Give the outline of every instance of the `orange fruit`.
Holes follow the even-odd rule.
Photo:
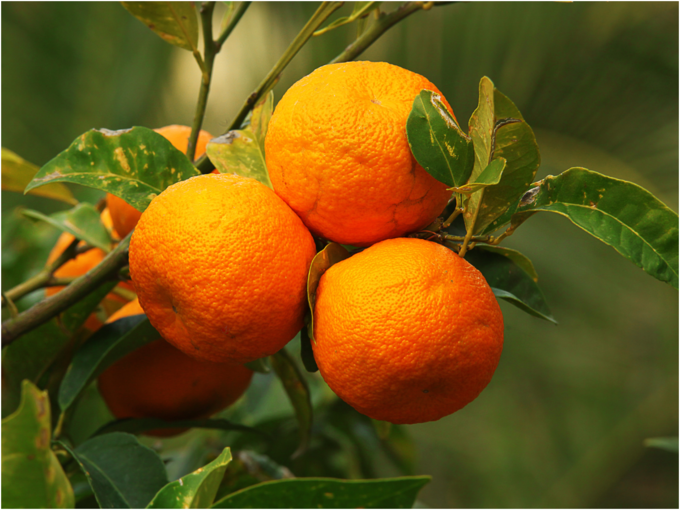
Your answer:
[[[132,236],[129,251],[130,272],[142,306],[150,321],[165,339],[186,353],[200,359],[219,362],[232,361],[243,363],[273,354],[282,348],[301,329],[306,305],[306,284],[308,268],[315,253],[315,246],[311,234],[296,215],[271,189],[255,180],[231,174],[206,174],[173,184],[155,198],[143,214]]]
[[[116,362],[100,375],[98,384],[100,393],[111,411],[117,418],[156,418],[168,421],[206,418],[234,403],[246,391],[254,372],[242,365],[199,361],[183,353],[161,338],[150,343],[130,353]],[[107,323],[129,316],[144,313],[137,299],[130,302],[109,318]],[[177,434],[187,429],[157,429],[145,432],[149,435],[166,436]]]
[[[81,276],[99,264],[106,255],[104,251],[98,248],[93,248],[68,261],[54,272],[54,276],[58,278],[77,277]],[[58,258],[76,237],[63,231],[47,258],[48,265]],[[116,310],[126,300],[114,293],[109,293],[101,303],[106,315]],[[84,325],[87,329],[94,331],[100,328],[103,323],[94,312],[89,316]],[[109,230],[113,229],[109,212],[105,209],[101,215],[102,222]],[[45,288],[46,297],[50,297],[62,290],[64,286],[54,286]],[[119,285],[127,290],[134,291],[131,285],[122,281]],[[112,236],[116,239],[116,231],[111,231]],[[85,242],[81,241],[78,246],[84,246]]]
[[[477,397],[490,381],[499,361],[503,344],[503,318],[494,294],[481,273],[465,260],[441,245],[418,239],[399,238],[380,242],[357,254],[332,266],[321,278],[317,291],[314,319],[314,355],[324,380],[337,395],[360,412],[372,418],[399,424],[409,424],[435,420],[459,410]]]
[[[444,184],[431,177],[414,159],[406,135],[406,123],[414,99],[423,88],[441,94],[435,85],[420,75],[387,63],[350,62],[323,66],[294,84],[279,101],[269,124],[265,142],[266,163],[274,189],[302,219],[313,233],[339,243],[366,246],[387,238],[397,237],[428,225],[442,212],[452,194]],[[442,99],[453,116],[450,106],[442,95]]]
[[[121,238],[127,236],[135,227],[142,213],[127,203],[124,199],[108,193],[107,196],[107,205],[111,213],[111,217],[116,230]],[[154,130],[162,135],[171,142],[174,147],[183,153],[187,152],[188,140],[191,133],[191,127],[179,125],[171,125]],[[197,158],[201,156],[205,153],[207,143],[214,137],[206,131],[201,130],[198,137],[196,146],[195,157]]]

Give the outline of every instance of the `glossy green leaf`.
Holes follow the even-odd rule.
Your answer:
[[[476,179],[475,182],[469,182],[462,186],[453,188],[454,192],[462,194],[471,194],[489,186],[495,185],[499,183],[506,165],[506,162],[504,158],[497,158],[492,161]]]
[[[498,91],[487,77],[483,77],[479,86],[479,104],[469,120],[470,134],[474,143],[475,161],[470,180],[474,182],[494,159],[503,158],[507,161],[500,183],[482,189],[468,197],[464,202],[466,209],[464,216],[467,228],[475,234],[489,232],[500,228],[502,224],[495,222],[529,187],[540,164],[540,157],[537,144],[533,132],[513,103],[504,95]]]
[[[88,318],[97,308],[99,304],[115,285],[115,281],[103,285],[65,311],[57,318],[53,319],[24,335],[16,341],[2,349],[2,370],[3,374],[2,389],[2,404],[3,416],[15,410],[19,403],[22,381],[26,379],[36,384],[64,350],[69,348],[79,338],[75,334]]]
[[[553,212],[565,216],[576,225],[613,248],[649,274],[678,288],[678,215],[645,189],[633,183],[613,178],[582,168],[572,168],[556,176],[549,176],[539,183],[539,188],[518,206],[512,222],[519,221],[525,216],[541,211]]]
[[[342,480],[327,478],[302,478],[282,480],[261,483],[236,492],[216,502],[212,508],[412,508],[419,490],[432,479],[428,475],[387,479],[367,480]]]
[[[656,448],[664,450],[671,452],[678,453],[679,447],[678,437],[658,437],[656,438],[649,438],[644,441],[644,445],[648,447]]]
[[[27,379],[22,385],[21,403],[14,413],[2,420],[2,508],[73,508],[75,503],[73,490],[59,462],[50,447],[51,429],[50,405],[47,392],[42,392]]]
[[[379,7],[382,2],[358,1],[360,2],[353,2],[354,7],[350,16],[339,18],[331,23],[325,28],[317,30],[313,35],[318,36],[336,28],[353,22],[360,18],[368,15],[373,10]]]
[[[8,149],[2,148],[2,190],[23,193],[26,187],[33,178],[39,169],[37,166],[27,161]],[[32,190],[30,194],[61,201],[75,206],[78,202],[73,196],[70,190],[64,185],[60,183],[54,183]]]
[[[112,241],[109,232],[102,222],[99,211],[93,206],[87,203],[80,203],[70,210],[55,213],[49,216],[43,214],[37,211],[29,210],[23,210],[22,213],[28,217],[46,222],[62,231],[70,234],[92,246],[99,248],[107,253],[110,251]]]
[[[119,359],[136,349],[161,337],[145,316],[141,314],[122,318],[104,326],[95,333],[75,354],[61,385],[59,393],[59,404],[62,411],[66,410],[77,398],[85,388],[109,366]]]
[[[155,418],[126,418],[109,422],[96,431],[93,436],[117,432],[124,432],[132,434],[138,434],[146,431],[158,429],[199,428],[232,431],[249,432],[263,435],[267,434],[251,427],[231,422],[225,419],[209,419],[179,420],[167,421]]]
[[[59,443],[72,454],[84,473],[101,508],[144,508],[168,481],[164,464],[156,452],[140,443],[133,435],[118,432],[90,438],[74,449],[65,444]]]
[[[333,265],[349,257],[351,252],[339,244],[331,242],[322,250],[315,255],[310,265],[307,282],[307,293],[308,301],[312,316],[311,320],[309,323],[308,332],[311,340],[314,341],[313,334],[313,317],[316,300],[316,292],[321,278],[326,271]]]
[[[300,444],[293,456],[293,459],[301,455],[307,450],[311,436],[311,431],[313,423],[313,411],[310,393],[307,383],[297,365],[284,348],[271,357],[272,366],[275,372],[281,381],[286,392],[293,407],[298,421],[300,434]]]
[[[250,118],[250,124],[241,130],[234,130],[212,140],[207,144],[206,152],[210,160],[220,173],[234,173],[246,177],[252,178],[272,188],[265,161],[264,142],[268,126],[273,110],[273,92],[269,92],[265,99],[255,107]]]
[[[42,167],[26,189],[28,191],[50,182],[71,182],[95,188],[118,196],[140,211],[145,210],[151,200],[171,184],[201,174],[190,161],[163,136],[150,129],[143,127],[135,127],[126,130],[112,131],[105,129],[93,129],[80,136],[66,149]]]
[[[504,299],[531,315],[556,323],[541,291],[536,281],[536,274],[530,261],[517,251],[498,247],[487,247],[483,245],[479,245],[465,255],[466,260],[480,271],[498,298]],[[528,271],[524,268],[532,268]]]
[[[414,100],[406,125],[407,138],[413,154],[418,163],[433,177],[449,186],[459,187],[465,184],[470,176],[473,169],[474,159],[474,150],[472,140],[464,133],[455,119],[449,112],[438,94],[428,90],[422,90]]]
[[[213,502],[227,466],[232,458],[230,448],[225,448],[215,460],[192,473],[168,484],[159,491],[147,508],[210,508]]]
[[[198,19],[195,8],[192,2],[157,2],[146,1],[142,2],[122,2],[122,4],[129,12],[146,25],[164,40],[178,47],[191,51],[197,50],[198,42]]]

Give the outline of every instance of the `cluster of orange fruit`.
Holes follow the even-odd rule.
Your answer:
[[[139,416],[153,408],[156,418],[177,419],[177,408],[190,409],[193,416],[205,416],[232,402],[244,391],[252,374],[243,364],[276,353],[302,329],[307,306],[307,276],[316,249],[312,234],[325,240],[366,248],[327,269],[319,281],[314,312],[313,353],[323,379],[343,400],[370,417],[395,423],[417,423],[442,418],[473,401],[489,382],[498,364],[503,344],[503,318],[494,294],[481,274],[456,253],[434,242],[402,236],[428,226],[442,212],[452,195],[445,185],[429,175],[413,158],[404,129],[414,99],[423,88],[438,92],[453,116],[451,108],[436,87],[424,77],[386,63],[356,62],[323,66],[293,85],[279,102],[269,123],[265,143],[266,164],[274,190],[255,180],[231,174],[206,174],[173,184],[153,200],[141,217],[133,217],[132,208],[116,197],[109,197],[109,208],[115,228],[121,236],[134,227],[130,245],[130,274],[139,300],[117,314],[144,312],[166,342],[151,344],[121,360],[100,377],[101,392],[116,416]],[[213,398],[197,398],[193,388],[203,384]],[[137,402],[145,394],[153,396],[148,402]]]

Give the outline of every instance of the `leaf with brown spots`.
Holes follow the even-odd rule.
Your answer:
[[[25,380],[22,385],[22,396],[20,405],[15,412],[2,420],[2,503],[4,508],[73,508],[75,504],[73,490],[55,454],[50,448],[51,424],[50,405],[46,391],[41,391],[29,381]]]
[[[198,37],[198,19],[195,7],[192,2],[146,2],[121,2],[124,7],[134,16],[141,21],[166,42],[190,51],[197,51]]]
[[[150,129],[143,127],[134,127],[128,130],[112,131],[105,129],[93,129],[80,136],[66,149],[42,167],[26,188],[27,192],[44,184],[54,182],[70,182],[95,188],[119,196],[140,211],[144,211],[152,199],[172,184],[201,174],[190,161],[163,136]]]

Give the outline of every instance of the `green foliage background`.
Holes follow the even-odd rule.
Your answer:
[[[417,444],[416,474],[434,475],[418,497],[424,506],[444,507],[678,507],[678,460],[675,454],[642,446],[644,438],[678,435],[678,298],[676,290],[650,277],[609,248],[557,215],[536,215],[504,244],[523,251],[535,264],[542,288],[560,326],[535,319],[504,303],[505,348],[496,376],[480,398],[458,413],[436,422],[407,427]],[[640,184],[678,211],[678,3],[474,3],[449,5],[414,14],[385,35],[361,58],[392,63],[425,75],[442,90],[463,124],[476,107],[478,79],[485,74],[516,104],[536,133],[543,161],[536,179],[578,166]],[[200,78],[191,54],[164,43],[116,3],[7,3],[2,3],[2,145],[40,166],[90,128],[157,127],[174,123],[191,124]],[[254,3],[218,57],[204,129],[218,136],[314,10],[316,3]],[[41,267],[58,233],[49,227],[18,217],[14,209],[20,204],[46,213],[66,208],[54,201],[2,192],[2,289],[11,288]],[[278,99],[293,82],[339,54],[355,35],[352,24],[311,40],[286,70],[275,90]],[[247,417],[258,398],[269,416],[291,412],[286,405],[276,404],[280,386],[264,392],[272,380],[259,374],[241,413]],[[379,455],[377,476],[401,475]],[[95,202],[99,192],[72,186],[78,198]],[[191,447],[179,448],[176,455],[190,466]],[[314,391],[327,396],[323,383],[315,380]],[[40,297],[39,293],[20,302],[22,309]],[[205,440],[202,435],[193,435],[189,445]],[[102,407],[94,393],[91,405]],[[335,16],[351,12],[347,6]]]

